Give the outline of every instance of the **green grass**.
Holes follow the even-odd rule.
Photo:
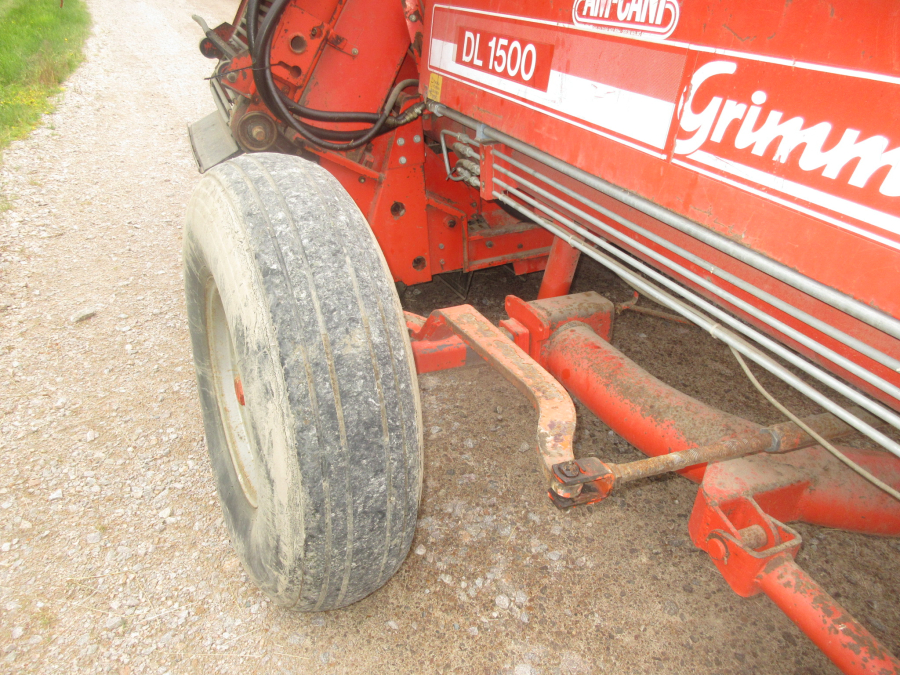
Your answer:
[[[65,0],[63,8],[59,7],[59,0],[0,0],[0,150],[11,141],[23,137],[36,127],[42,114],[50,111],[49,97],[58,92],[59,86],[81,61],[83,44],[90,30],[90,18],[84,0]]]

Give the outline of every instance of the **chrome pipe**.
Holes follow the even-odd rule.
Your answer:
[[[677,312],[773,374],[808,397],[816,403],[900,458],[900,445],[867,423],[855,416],[792,373],[779,363],[701,312],[687,305],[575,236],[563,228],[554,224],[502,193],[494,191],[493,197],[518,211],[620,276],[642,293],[660,304]],[[669,280],[664,280],[673,285],[674,290],[725,321],[738,323],[733,317],[713,306],[692,292]],[[900,423],[896,415],[864,397],[859,401],[860,395],[842,383],[834,381],[856,395],[851,399],[885,420],[884,413],[893,418],[892,424]],[[658,277],[663,276],[634,259],[631,264]],[[595,236],[590,235],[610,249],[615,249],[612,245]],[[781,347],[759,334],[760,338],[782,349]],[[783,350],[798,360],[797,356]],[[623,256],[632,257],[620,251]]]
[[[685,277],[714,294],[807,347],[812,351],[828,359],[889,395],[900,401],[900,388],[887,381],[847,358],[837,353],[801,332],[787,325],[756,307],[663,255],[644,245],[578,208],[571,205],[528,180],[496,164],[494,170],[509,177],[538,194],[575,214],[628,246],[641,252],[676,273]],[[556,218],[555,212],[531,200],[525,200],[533,206]],[[597,204],[597,209],[604,215],[616,215]],[[508,189],[506,182],[494,180],[496,184]],[[684,251],[685,256],[691,256],[688,252]]]
[[[498,151],[494,151],[494,155],[501,158],[506,162],[612,220],[700,267],[705,271],[720,278],[828,336],[896,372],[900,372],[900,361],[820,320],[740,278],[710,263],[698,256],[585,197],[573,190]],[[574,214],[576,212],[570,204],[552,195],[545,195]],[[577,214],[588,220],[588,215],[579,210]],[[504,167],[495,165],[495,169],[505,173]]]
[[[900,321],[890,315],[836,290],[762,254],[746,247],[647,200],[567,163],[534,147],[436,102],[429,102],[427,107],[435,113],[477,130],[478,136],[498,141],[586,185],[674,228],[851,316],[900,340]]]

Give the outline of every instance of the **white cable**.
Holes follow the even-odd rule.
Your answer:
[[[732,352],[745,374],[757,390],[778,410],[814,439],[839,460],[862,477],[900,502],[900,492],[885,483],[854,462],[796,416],[770,394],[758,381],[749,368],[739,352],[729,345]]]

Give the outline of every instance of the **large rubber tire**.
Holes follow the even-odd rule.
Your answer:
[[[190,200],[184,235],[184,266],[187,309],[207,444],[229,533],[248,574],[276,603],[305,611],[333,610],[359,600],[384,585],[406,557],[416,526],[423,463],[421,411],[412,352],[395,286],[377,242],[355,203],[330,174],[313,163],[292,156],[262,153],[238,157],[205,173]]]

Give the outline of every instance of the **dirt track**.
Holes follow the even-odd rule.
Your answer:
[[[668,477],[636,484],[605,504],[565,513],[554,510],[543,494],[534,461],[527,451],[535,416],[515,390],[487,368],[479,367],[421,377],[426,431],[426,483],[414,552],[386,588],[349,609],[321,615],[299,615],[274,608],[246,580],[225,534],[207,461],[194,385],[181,287],[181,218],[196,177],[184,126],[213,108],[204,78],[212,65],[198,54],[195,11],[210,20],[230,20],[234,0],[90,0],[95,26],[86,64],[72,77],[58,109],[33,136],[4,152],[0,193],[12,207],[0,214],[0,607],[0,672],[230,673],[269,672],[424,673],[820,673],[837,671],[766,598],[741,599],[731,592],[705,555],[694,550],[686,534],[695,487],[682,478]],[[725,349],[696,330],[626,313],[617,323],[615,344],[670,384],[762,423],[779,420],[740,375]],[[895,542],[802,526],[801,564],[895,652],[900,654],[900,550]],[[498,269],[477,276],[469,300],[496,320],[507,292],[533,299],[539,282]],[[589,414],[581,414],[577,451],[621,460],[638,455]],[[438,283],[406,291],[405,304],[418,313],[459,300]],[[592,267],[582,266],[575,290],[595,289],[620,302],[630,296],[625,287]],[[796,411],[807,414],[815,409],[766,380]],[[79,323],[71,318],[86,310],[96,313]]]

